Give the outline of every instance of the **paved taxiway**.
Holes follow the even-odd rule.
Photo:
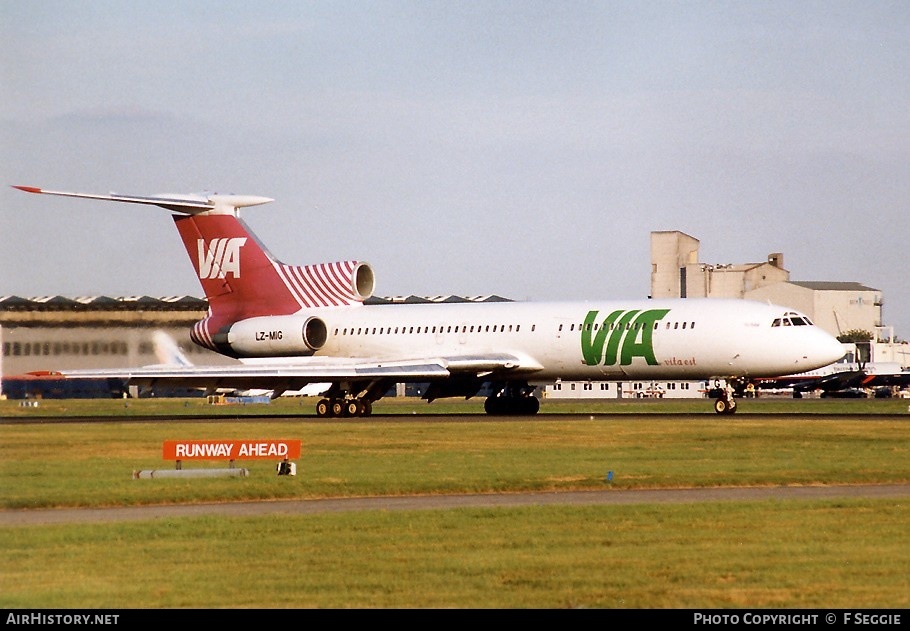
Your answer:
[[[129,521],[209,515],[244,516],[313,514],[332,512],[376,510],[415,510],[556,505],[607,505],[766,500],[802,500],[839,498],[910,499],[910,484],[890,485],[797,486],[678,489],[614,490],[494,494],[441,495],[258,501],[134,507],[0,510],[0,526]]]

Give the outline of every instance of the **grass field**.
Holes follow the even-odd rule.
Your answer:
[[[201,517],[131,522],[0,528],[0,606],[19,608],[364,608],[907,608],[910,604],[910,501],[878,500],[707,502],[701,504],[383,511],[280,517]],[[401,416],[447,411],[438,403],[391,400],[377,404],[373,419],[316,420],[309,399],[301,419],[243,419],[247,414],[293,416],[294,400],[262,406],[233,406],[216,422],[180,421],[181,415],[198,413],[196,401],[41,402],[37,408],[19,408],[16,402],[0,401],[0,417],[66,412],[87,417],[84,422],[0,424],[0,485],[3,507],[105,506],[263,499],[569,489],[910,483],[910,417],[906,402],[887,400],[768,400],[742,402],[739,415],[719,417],[705,401],[637,402],[640,415],[618,401],[605,408],[562,401],[534,419],[476,420],[455,415],[413,420]],[[174,467],[161,459],[163,439],[244,438],[299,438],[304,443],[296,477],[276,477],[272,461],[246,461],[250,477],[134,480],[134,469]],[[138,422],[122,415],[161,414],[161,420]],[[472,403],[454,403],[453,410],[478,414]],[[810,405],[805,416],[781,417],[798,409]]]

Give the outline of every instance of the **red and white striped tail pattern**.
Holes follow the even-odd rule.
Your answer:
[[[217,350],[217,347],[213,340],[209,331],[209,322],[210,318],[206,318],[195,323],[190,333],[190,337],[193,342],[200,346],[214,350]]]
[[[365,297],[356,293],[356,283],[354,276],[359,261],[341,261],[343,262],[327,263],[303,266],[293,266],[282,264],[276,264],[276,269],[284,283],[302,307],[324,307],[349,305],[362,302]]]

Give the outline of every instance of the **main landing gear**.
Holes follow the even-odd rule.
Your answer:
[[[323,395],[316,405],[316,416],[322,418],[369,417],[372,413],[372,403],[381,398],[390,385],[386,381],[376,380],[377,381],[345,382],[333,384]]]
[[[372,413],[372,401],[366,399],[352,398],[324,398],[319,400],[316,406],[316,411],[317,417],[323,418],[340,417],[369,417]]]
[[[539,399],[533,394],[534,388],[525,383],[508,383],[486,398],[484,405],[485,412],[489,415],[533,415],[538,413],[540,405]]]

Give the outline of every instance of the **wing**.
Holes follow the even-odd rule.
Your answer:
[[[395,382],[436,381],[462,377],[482,378],[495,373],[528,374],[543,368],[535,362],[505,353],[484,354],[388,361],[376,359],[354,358],[305,358],[292,361],[254,360],[235,365],[209,366],[158,365],[131,369],[75,370],[60,372],[67,378],[117,378],[126,380],[130,385],[147,386],[167,385],[174,387],[200,388],[212,391],[221,388],[244,389],[300,389],[311,383],[388,381]]]
[[[910,371],[905,370],[900,372],[888,373],[878,373],[864,374],[862,378],[860,387],[868,388],[884,386],[896,386],[900,388],[910,386]]]
[[[797,375],[772,379],[760,379],[757,385],[761,388],[791,388],[802,391],[820,390],[825,391],[837,391],[852,388],[871,388],[883,386],[891,386],[904,387],[910,385],[910,371],[904,370],[892,372],[867,372],[863,370],[845,370],[826,375],[808,378]]]
[[[824,391],[835,391],[849,388],[856,387],[865,374],[862,370],[839,372],[821,377],[815,380],[814,384],[809,384],[809,389],[820,389]]]

